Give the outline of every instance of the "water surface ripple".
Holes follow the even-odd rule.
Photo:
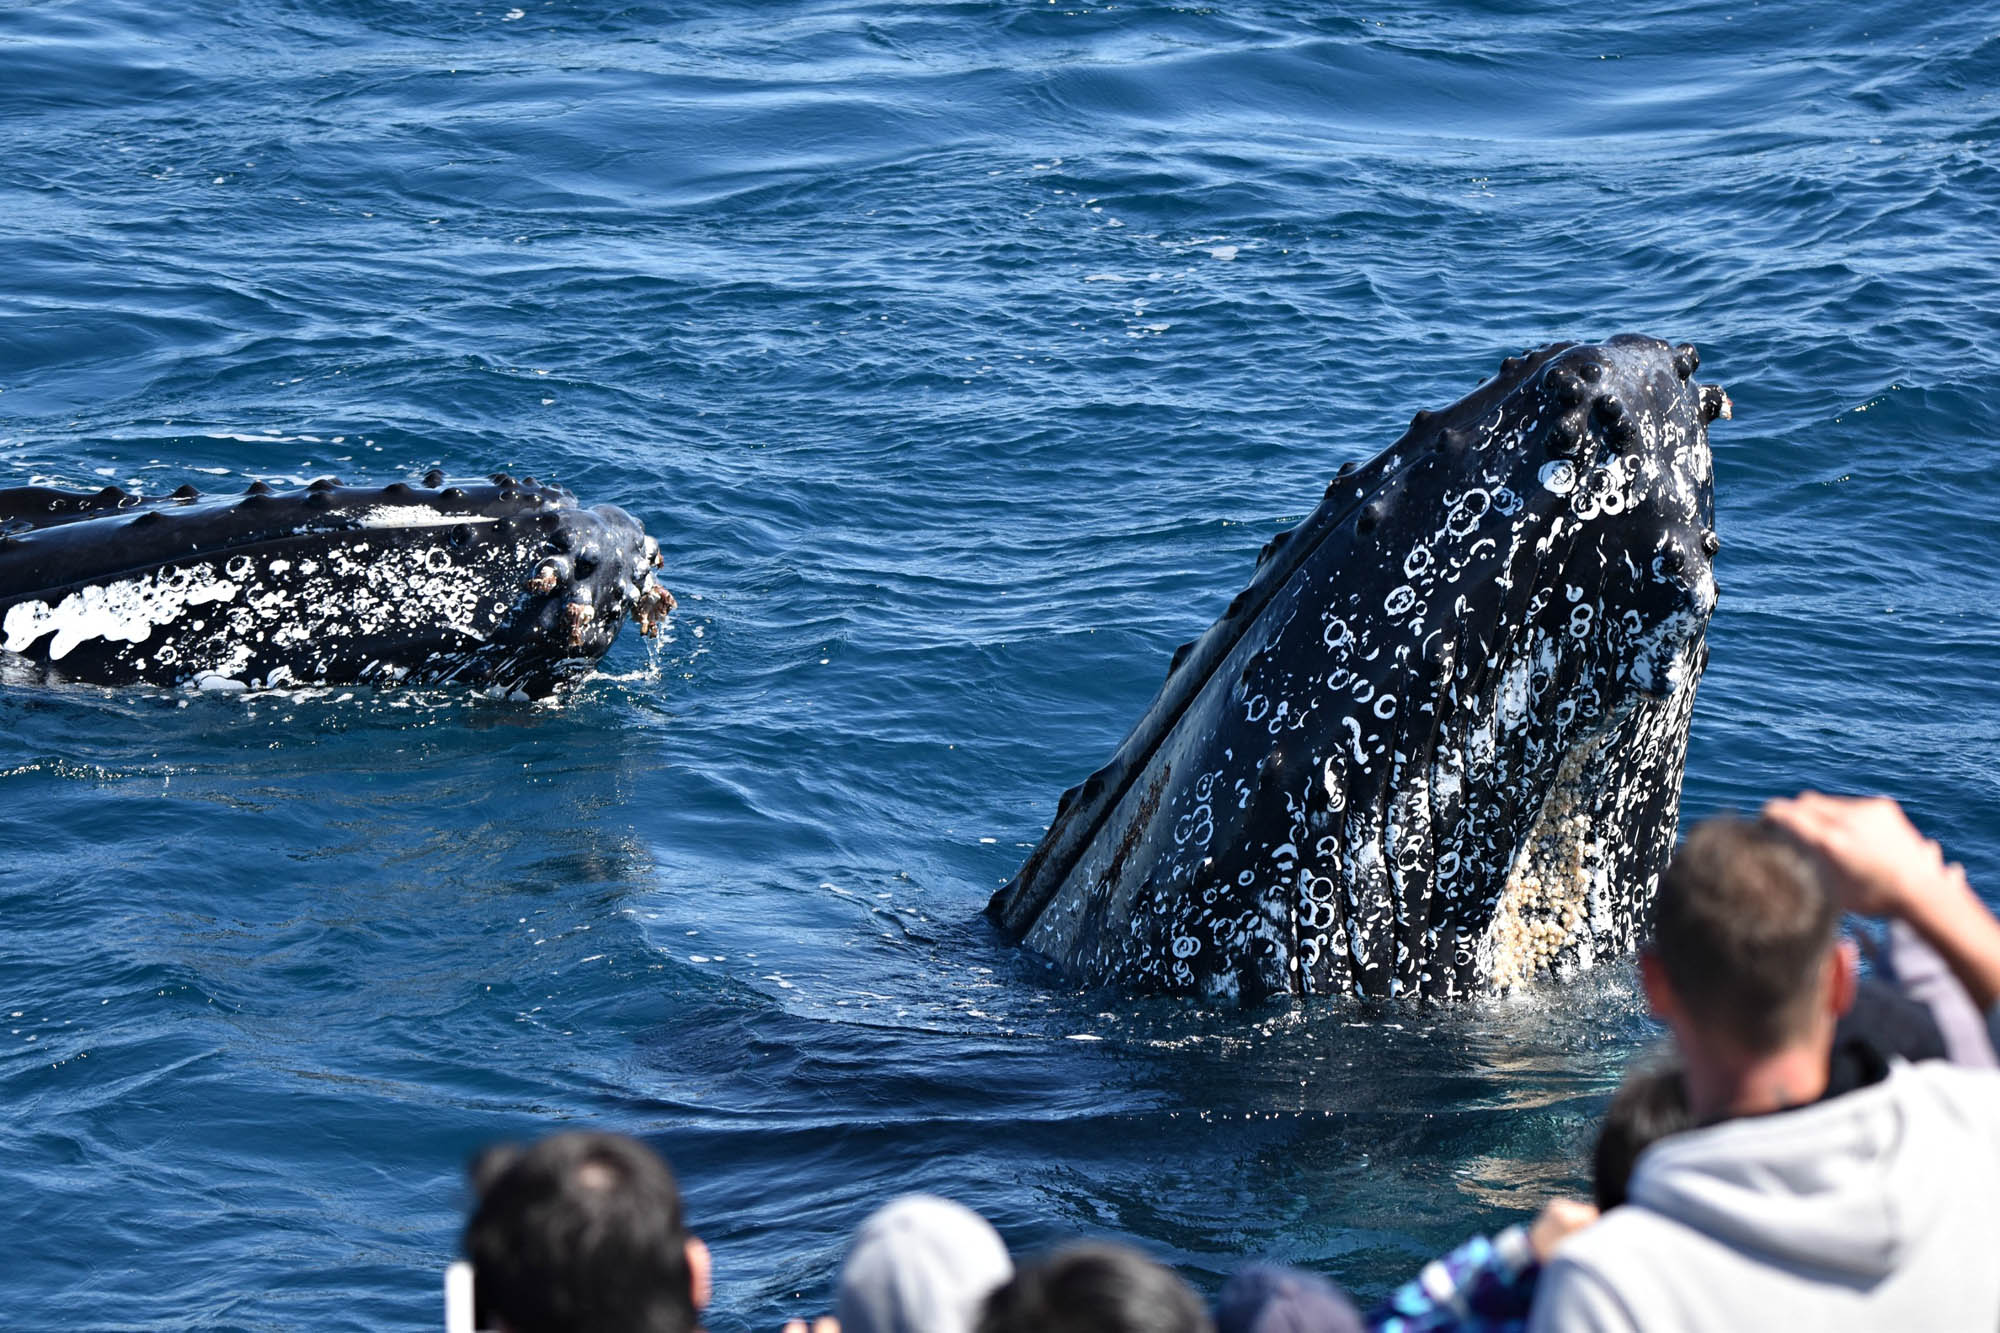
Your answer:
[[[0,1083],[5,1307],[17,1327],[372,1329],[433,1323],[474,1146],[576,1124],[629,1129],[670,1152],[719,1263],[718,1333],[825,1308],[844,1237],[874,1203],[913,1187],[963,1198],[1025,1248],[1088,1232],[1130,1237],[1209,1285],[1251,1253],[1313,1266],[1372,1296],[1440,1248],[1581,1183],[1580,1144],[1624,1061],[1653,1038],[1621,967],[1555,993],[1429,1015],[1336,1006],[1218,1014],[1055,987],[984,927],[976,911],[1146,703],[1173,648],[1219,614],[1270,534],[1311,510],[1326,479],[1530,344],[1634,329],[1696,342],[1739,410],[1716,434],[1723,598],[1691,745],[1686,810],[1743,807],[1800,784],[1897,791],[1990,890],[1997,887],[1995,633],[2000,11],[1974,6],[1394,1],[1379,6],[961,3],[246,2],[182,12],[120,0],[1,6],[0,481],[240,488],[249,481],[524,470],[633,509],[660,539],[683,608],[656,660],[628,640],[571,705],[531,709],[434,694],[217,700],[85,692],[0,694]]]

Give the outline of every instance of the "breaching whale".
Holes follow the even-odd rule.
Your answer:
[[[1597,345],[1556,344],[1503,361],[1498,375],[1446,410],[1418,413],[1405,434],[1370,463],[1343,466],[1312,515],[1266,545],[1250,583],[1207,632],[1175,653],[1165,684],[1107,764],[1063,796],[1045,837],[987,909],[1002,931],[1082,981],[1248,1002],[1273,994],[1449,997],[1510,987],[1546,972],[1568,973],[1631,947],[1673,843],[1690,716],[1716,594],[1709,422],[1730,412],[1721,387],[1695,383],[1696,349],[1626,334]]]
[[[611,644],[629,613],[650,636],[675,603],[653,574],[661,562],[658,545],[624,510],[608,505],[584,510],[564,487],[498,474],[483,482],[452,483],[434,471],[417,486],[348,487],[329,477],[286,493],[257,482],[241,495],[204,497],[191,486],[151,499],[110,487],[91,495],[31,486],[0,491],[0,681],[198,687],[228,690],[316,685],[462,684],[542,698],[581,678]]]

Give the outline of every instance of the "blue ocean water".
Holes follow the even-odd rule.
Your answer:
[[[1738,408],[1714,433],[1723,594],[1694,727],[1684,814],[1804,786],[1896,792],[1991,892],[2000,888],[1996,593],[2000,498],[2000,7],[1782,3],[966,4],[243,1],[193,9],[78,0],[0,4],[0,484],[201,486],[524,470],[633,510],[660,540],[682,609],[656,654],[629,635],[572,703],[534,708],[437,693],[224,699],[85,692],[0,694],[0,1231],[10,1239],[0,1295],[10,1327],[367,1329],[434,1324],[475,1146],[579,1124],[638,1132],[672,1156],[719,1266],[714,1330],[758,1329],[826,1307],[846,1234],[875,1203],[914,1187],[964,1199],[1024,1249],[1087,1233],[1133,1239],[1209,1287],[1249,1254],[1305,1264],[1374,1295],[1441,1248],[1583,1183],[1582,1145],[1622,1064],[1654,1038],[1621,968],[1562,990],[1431,1014],[1328,1006],[1221,1013],[1055,987],[986,929],[977,910],[1151,697],[1171,650],[1221,612],[1267,537],[1313,508],[1325,480],[1532,343],[1637,330],[1695,342]]]

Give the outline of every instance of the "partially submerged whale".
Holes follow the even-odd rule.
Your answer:
[[[1344,466],[1311,516],[1264,547],[1255,576],[1211,629],[1175,653],[1166,683],[1107,765],[1064,795],[1045,838],[987,908],[999,927],[1079,980],[1248,1002],[1275,993],[1447,997],[1510,987],[1546,971],[1569,972],[1630,948],[1673,844],[1690,715],[1716,596],[1709,422],[1730,412],[1721,387],[1695,383],[1696,349],[1626,334],[1596,346],[1560,343],[1504,360],[1496,377],[1442,412],[1419,412],[1406,433],[1371,463]]]
[[[542,698],[581,678],[609,647],[629,614],[651,636],[675,603],[654,575],[661,562],[658,545],[624,510],[608,505],[584,510],[564,487],[499,474],[479,483],[452,483],[434,471],[419,486],[347,487],[330,477],[282,494],[259,482],[240,495],[213,498],[188,487],[150,499],[111,487],[86,495],[33,486],[0,491],[0,681],[242,689],[326,685],[462,684]]]

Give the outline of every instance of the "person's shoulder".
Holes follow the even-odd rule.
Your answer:
[[[1616,1269],[1627,1254],[1652,1252],[1663,1242],[1671,1243],[1672,1234],[1683,1230],[1682,1224],[1648,1207],[1629,1203],[1608,1211],[1596,1222],[1566,1239],[1550,1263],[1551,1269],[1558,1262],[1567,1261],[1571,1268],[1601,1274]]]
[[[1934,1060],[1912,1064],[1898,1063],[1892,1067],[1890,1078],[1884,1082],[1903,1098],[1926,1097],[1982,1127],[2000,1129],[2000,1070],[1972,1067]]]
[[[1569,1333],[1573,1330],[1587,1330],[1593,1333],[1626,1332],[1640,1327],[1629,1283],[1623,1280],[1633,1259],[1643,1253],[1645,1223],[1635,1215],[1643,1211],[1627,1205],[1613,1210],[1596,1223],[1566,1240],[1544,1268],[1537,1282],[1528,1324],[1528,1333]]]
[[[1566,1239],[1542,1271],[1535,1293],[1528,1333],[1609,1333],[1684,1326],[1685,1320],[1673,1313],[1689,1308],[1677,1289],[1694,1274],[1711,1271],[1718,1243],[1681,1220],[1641,1204],[1630,1202],[1606,1212],[1598,1222]]]
[[[1675,1249],[1684,1225],[1648,1207],[1629,1203],[1610,1210],[1597,1222],[1565,1240],[1544,1270],[1543,1283],[1551,1272],[1561,1269],[1613,1287],[1623,1285],[1628,1269],[1635,1264],[1646,1265],[1665,1249]]]

